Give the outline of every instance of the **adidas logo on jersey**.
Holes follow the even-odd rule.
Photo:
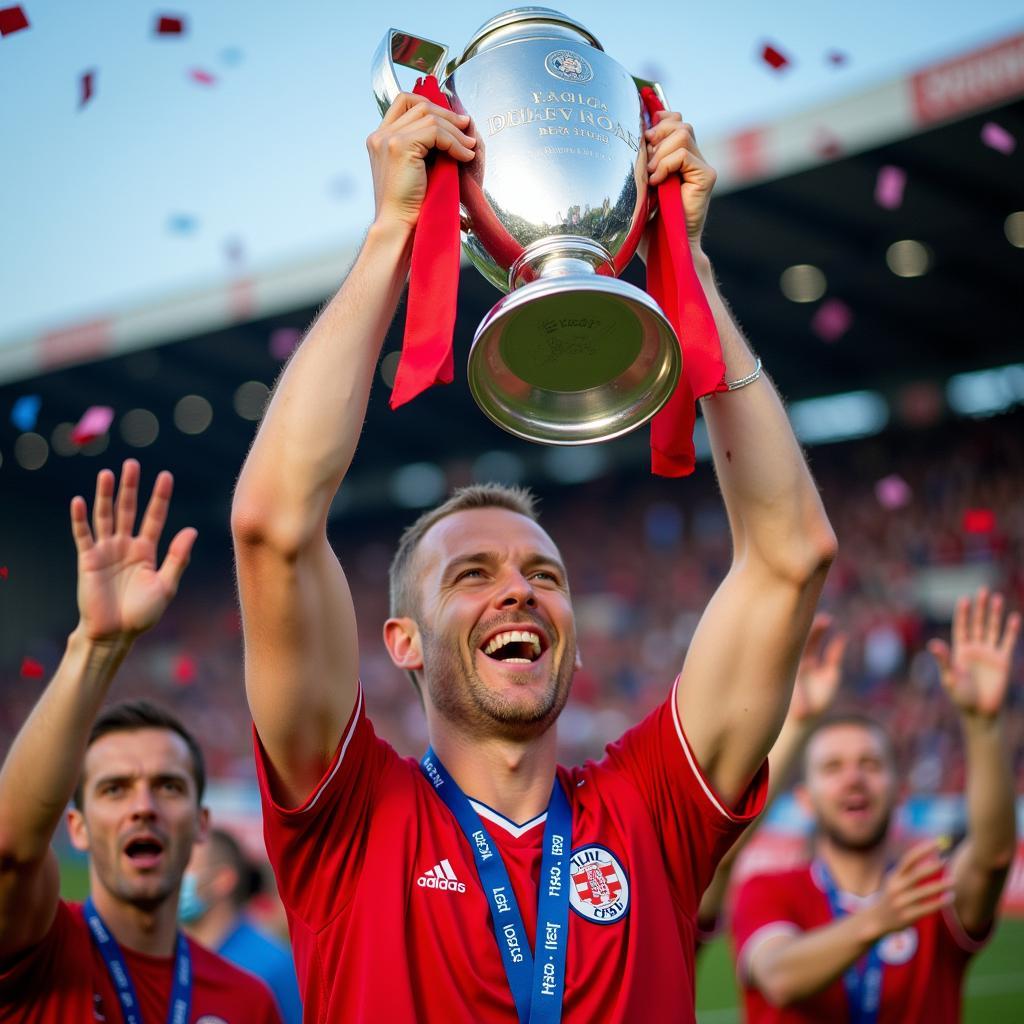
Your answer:
[[[466,893],[466,885],[457,879],[448,859],[443,859],[439,864],[422,874],[417,880],[417,885],[421,887],[462,893]]]

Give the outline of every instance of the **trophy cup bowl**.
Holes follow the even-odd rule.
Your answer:
[[[446,63],[447,47],[391,28],[373,60],[373,90],[382,114],[400,93],[395,64],[435,76],[455,111],[469,115],[477,141],[474,160],[459,165],[462,242],[467,259],[504,294],[484,318],[475,333],[468,360],[468,383],[478,405],[495,423],[516,436],[543,444],[576,445],[615,438],[648,421],[671,396],[681,371],[682,357],[677,337],[665,315],[648,293],[618,278],[635,253],[650,212],[641,87],[657,84],[634,78],[606,54],[597,39],[578,22],[547,8],[529,7],[508,11],[489,20],[476,32],[460,58]]]

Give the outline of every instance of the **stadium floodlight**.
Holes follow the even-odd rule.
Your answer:
[[[930,268],[932,261],[931,253],[927,246],[918,241],[910,239],[904,239],[891,244],[886,253],[886,261],[889,268],[895,275],[905,278],[919,277],[925,274]]]
[[[827,287],[827,282],[824,274],[818,267],[808,264],[799,264],[788,267],[780,276],[780,288],[787,299],[797,303],[806,303],[815,302],[823,296]]]
[[[405,508],[422,508],[436,504],[442,499],[447,485],[445,473],[439,466],[431,462],[418,462],[405,465],[394,472],[390,484],[391,497],[398,506]]]
[[[973,417],[985,417],[1004,412],[1019,404],[1024,404],[1024,364],[1020,363],[996,368],[959,374],[951,377],[947,383],[947,400],[952,410],[958,414]]]
[[[798,439],[804,444],[825,444],[870,436],[882,432],[889,420],[889,406],[883,395],[875,391],[863,390],[798,401],[790,405],[790,418]]]
[[[599,477],[607,470],[609,463],[606,449],[596,445],[567,447],[553,447],[545,451],[543,457],[543,465],[548,475],[557,482],[565,484],[582,483]]]
[[[1005,235],[1012,246],[1019,248],[1024,248],[1024,211],[1016,211],[1008,215],[1004,224]]]

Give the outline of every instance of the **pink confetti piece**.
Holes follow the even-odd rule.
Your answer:
[[[183,35],[185,31],[185,20],[183,17],[162,15],[158,17],[155,29],[156,35]]]
[[[83,73],[80,77],[80,94],[79,109],[85,106],[93,96],[95,91],[95,79],[96,73],[94,69]]]
[[[890,210],[898,209],[902,205],[907,177],[904,169],[891,165],[885,165],[880,168],[877,176],[874,197],[875,201],[880,207]]]
[[[276,328],[271,334],[269,344],[269,350],[272,357],[280,361],[287,359],[296,348],[301,338],[301,332],[298,328],[290,327]]]
[[[113,420],[114,412],[113,408],[106,406],[92,406],[85,412],[72,432],[71,438],[74,444],[83,446],[107,433]]]
[[[20,672],[21,677],[25,679],[40,679],[44,677],[45,673],[45,668],[43,664],[30,657],[24,656],[22,662]]]
[[[912,491],[909,485],[903,478],[896,474],[892,474],[877,481],[874,489],[877,500],[882,507],[888,510],[897,510],[907,506],[912,499]]]
[[[839,298],[830,298],[823,302],[816,311],[811,322],[811,328],[821,339],[827,342],[835,342],[850,329],[853,321],[853,314],[849,307]]]
[[[981,139],[985,145],[1005,155],[1013,154],[1017,146],[1017,141],[1013,135],[1000,125],[994,122],[988,122],[981,128]]]
[[[773,69],[779,72],[790,65],[790,60],[779,50],[770,44],[764,43],[761,53],[761,59]]]
[[[189,77],[197,83],[207,86],[216,84],[217,80],[216,76],[206,70],[199,68],[191,68],[188,73]]]
[[[26,14],[20,5],[0,9],[0,36],[7,36],[30,27]]]

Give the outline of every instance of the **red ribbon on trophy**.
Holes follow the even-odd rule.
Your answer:
[[[684,366],[674,393],[651,423],[651,472],[666,477],[686,476],[694,470],[695,458],[692,438],[695,419],[695,399],[725,389],[723,358],[714,319],[695,270],[689,248],[678,176],[674,175],[657,187],[658,208],[650,229],[647,262],[647,289],[668,318],[680,340]],[[428,175],[428,186],[414,235],[406,323],[402,352],[390,401],[394,410],[435,384],[453,381],[452,343],[456,312],[460,246],[459,173],[456,161],[442,151],[435,151]],[[451,109],[434,76],[419,79],[413,91],[441,106]],[[652,89],[645,88],[641,95],[652,124],[662,104]]]
[[[659,476],[674,477],[689,475],[695,467],[693,437],[696,399],[725,389],[725,370],[720,341],[714,318],[695,270],[689,245],[678,175],[671,175],[657,187],[658,210],[649,232],[647,260],[647,289],[670,321],[679,339],[683,355],[683,369],[673,395],[651,421],[651,471]],[[641,96],[652,124],[664,106],[652,88],[644,87]]]

